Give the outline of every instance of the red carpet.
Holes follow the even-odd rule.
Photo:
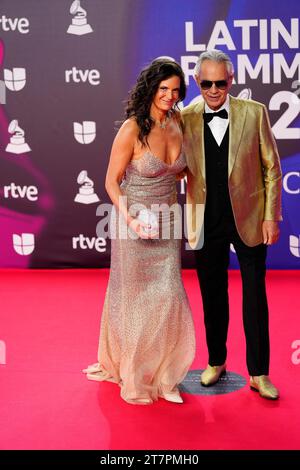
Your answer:
[[[211,396],[184,394],[185,404],[177,405],[161,400],[150,406],[135,406],[125,403],[119,396],[119,388],[116,384],[89,382],[80,370],[96,360],[100,317],[109,270],[1,270],[0,275],[1,311],[0,318],[0,357],[3,363],[6,344],[6,364],[0,364],[0,421],[0,449],[7,449],[229,449],[271,449],[300,449],[300,362],[300,354],[292,348],[292,343],[300,338],[300,271],[268,271],[268,288],[270,312],[271,358],[270,376],[282,393],[278,402],[265,401],[256,393],[249,390],[248,384],[239,390],[231,393]],[[245,363],[245,349],[241,313],[241,289],[239,272],[231,271],[230,276],[231,313],[228,346],[228,370],[248,379]],[[205,368],[207,358],[202,321],[202,309],[195,271],[184,271],[184,281],[191,303],[197,331],[198,351],[192,369]]]

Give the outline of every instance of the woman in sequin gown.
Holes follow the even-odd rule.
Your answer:
[[[141,72],[131,93],[126,111],[126,118],[113,143],[106,180],[106,189],[116,209],[110,223],[115,229],[111,242],[111,264],[109,281],[102,313],[97,363],[84,370],[90,380],[116,382],[121,388],[121,397],[130,404],[150,404],[160,397],[176,403],[183,403],[177,386],[184,378],[194,358],[195,350],[195,338],[192,314],[181,277],[181,242],[174,227],[181,227],[181,215],[176,196],[176,180],[187,165],[182,150],[182,135],[179,114],[176,110],[176,104],[185,97],[186,90],[183,72],[177,63],[164,59],[156,59]],[[150,230],[147,221],[138,219],[141,206],[156,214],[157,226]],[[171,213],[167,210],[170,206],[174,209]]]

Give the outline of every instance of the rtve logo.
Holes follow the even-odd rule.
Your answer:
[[[29,255],[34,251],[35,245],[34,234],[28,233],[22,233],[21,235],[15,234],[13,234],[13,246],[15,251],[20,255],[25,256]]]
[[[26,18],[17,18],[11,19],[13,18],[7,18],[4,14],[0,19],[0,23],[3,31],[14,31],[18,30],[21,34],[27,34],[29,31],[29,20]]]
[[[300,171],[293,171],[286,173],[284,177],[283,178],[283,187],[286,193],[296,195],[296,194],[300,194]]]
[[[73,124],[74,136],[77,142],[78,142],[82,144],[88,144],[94,141],[94,140],[96,136],[96,123],[93,121],[83,121],[81,125],[81,123],[74,122]]]
[[[10,185],[4,186],[4,198],[26,198],[31,201],[36,201],[38,198],[38,188],[32,185],[30,186],[19,186],[12,182]]]
[[[78,234],[80,235],[77,237],[73,237],[72,240],[72,246],[74,250],[79,248],[84,250],[87,249],[93,249],[95,248],[99,253],[107,251],[106,250],[106,244],[107,246],[106,240],[102,237],[91,237],[93,238],[86,237],[82,234]]]
[[[293,235],[290,235],[289,240],[290,247],[290,251],[293,255],[294,256],[300,258],[300,234],[298,237]]]
[[[99,85],[100,83],[100,73],[98,70],[94,69],[90,70],[86,69],[87,70],[83,70],[77,69],[75,66],[71,68],[73,69],[67,70],[65,72],[65,80],[68,84],[72,81],[76,83],[80,83],[81,82],[85,83],[88,82],[92,85]]]

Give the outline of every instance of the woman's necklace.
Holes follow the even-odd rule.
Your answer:
[[[165,129],[170,119],[169,115],[167,114],[163,121],[162,122],[158,120],[154,120],[156,125],[158,125],[160,129]]]

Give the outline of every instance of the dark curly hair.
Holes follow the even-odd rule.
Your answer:
[[[160,58],[153,61],[140,72],[135,85],[131,91],[129,97],[125,111],[125,118],[135,117],[137,123],[139,128],[139,133],[138,137],[142,144],[147,143],[147,137],[155,123],[150,115],[150,108],[161,81],[166,80],[173,76],[176,76],[180,78],[180,85],[178,102],[184,100],[186,93],[186,87],[184,74],[180,65],[176,62],[169,59]]]

